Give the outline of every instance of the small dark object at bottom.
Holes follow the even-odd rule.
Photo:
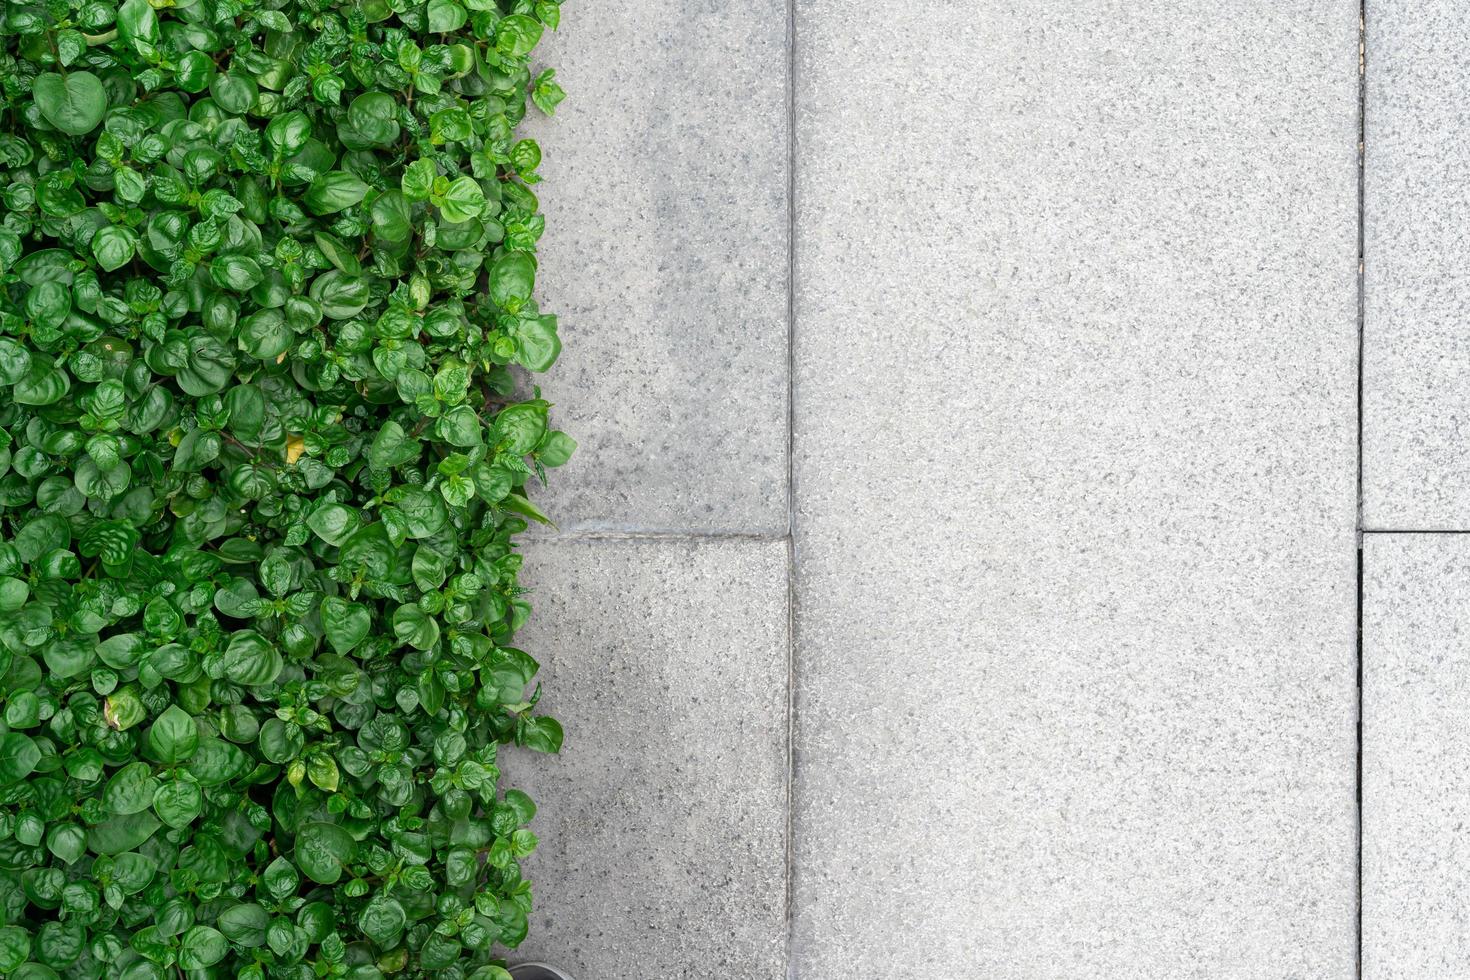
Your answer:
[[[509,967],[509,971],[515,980],[572,980],[571,976],[560,969],[544,963],[525,963]]]

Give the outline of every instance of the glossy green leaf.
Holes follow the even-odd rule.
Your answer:
[[[307,776],[311,783],[317,787],[327,792],[335,792],[340,784],[340,771],[331,756],[324,753],[319,753],[310,757],[307,762]]]
[[[47,849],[64,865],[71,866],[86,852],[86,833],[81,827],[74,824],[59,824],[51,827],[47,834],[46,841]]]
[[[324,215],[342,211],[361,202],[369,189],[368,185],[358,178],[345,172],[337,171],[321,175],[313,182],[303,198],[304,205],[314,214]]]
[[[376,236],[385,242],[394,243],[407,241],[413,233],[413,220],[409,199],[402,191],[390,190],[379,196],[371,206],[372,227]]]
[[[262,757],[269,762],[279,764],[290,762],[298,756],[305,744],[305,740],[299,726],[293,723],[284,722],[278,718],[269,718],[260,728],[258,743]]]
[[[11,392],[11,397],[17,404],[33,406],[52,405],[62,400],[70,390],[70,380],[67,373],[38,358],[33,358],[25,375],[16,382]]]
[[[41,722],[42,705],[38,697],[33,692],[21,691],[10,695],[5,705],[3,717],[6,725],[13,729],[22,729],[33,728]]]
[[[414,161],[405,167],[401,180],[401,188],[403,193],[409,200],[420,201],[428,199],[432,195],[436,174],[436,170],[432,160],[420,159]]]
[[[465,9],[453,0],[430,0],[428,8],[428,27],[430,32],[437,33],[446,33],[456,31],[465,24],[468,15]]]
[[[201,970],[210,967],[224,959],[228,952],[228,942],[222,933],[209,926],[198,925],[191,928],[184,934],[180,943],[178,957],[179,966],[186,970]]]
[[[151,838],[162,824],[150,813],[145,812],[126,816],[114,816],[88,829],[88,848],[98,854],[111,855],[133,850]]]
[[[202,51],[190,51],[180,59],[177,71],[179,87],[185,92],[196,93],[204,91],[212,81],[216,73],[216,66],[208,54]]]
[[[44,72],[36,76],[31,86],[37,108],[48,123],[65,134],[79,136],[89,133],[102,121],[108,103],[106,90],[96,76],[87,71],[74,71],[64,76],[53,72]]]
[[[265,133],[267,142],[278,155],[287,156],[295,153],[306,145],[312,134],[312,120],[304,113],[297,110],[274,116],[266,126]]]
[[[27,735],[16,732],[0,735],[0,785],[8,785],[19,781],[33,772],[42,755],[37,743]]]
[[[202,791],[196,783],[183,779],[178,779],[161,785],[152,803],[155,814],[165,824],[176,829],[187,826],[201,814],[204,804]]]
[[[407,916],[401,904],[394,898],[380,894],[367,904],[359,915],[358,924],[364,935],[383,948],[392,948],[407,923]]]
[[[283,660],[275,645],[254,630],[241,630],[231,636],[223,661],[225,676],[234,683],[246,686],[256,686],[273,683],[283,670]]]
[[[518,352],[516,360],[529,370],[540,372],[548,370],[558,358],[561,350],[561,342],[558,335],[554,318],[540,317],[521,321],[517,329]]]
[[[350,104],[347,115],[348,122],[357,135],[371,145],[387,146],[397,141],[400,131],[397,116],[398,102],[386,92],[371,91],[357,96]]]
[[[325,635],[334,650],[340,654],[348,653],[366,639],[371,627],[371,615],[366,607],[335,597],[330,597],[323,600],[321,607],[321,618]]]
[[[26,376],[31,362],[31,354],[23,347],[10,339],[0,339],[0,384],[12,385]]]
[[[0,928],[0,973],[11,974],[28,960],[31,947],[31,935],[20,926],[8,925]]]
[[[115,271],[128,263],[134,255],[138,240],[137,235],[132,229],[120,226],[108,226],[99,230],[93,238],[91,246],[92,252],[98,263],[105,271]]]
[[[189,775],[204,788],[227,782],[250,770],[251,762],[239,748],[217,738],[201,738],[196,752],[188,764]]]
[[[399,642],[423,650],[431,649],[439,638],[439,628],[436,620],[416,606],[405,606],[398,607],[392,618],[394,633]]]
[[[543,29],[541,23],[531,17],[520,14],[515,14],[501,20],[496,28],[496,50],[507,56],[522,56],[531,52],[540,40]]]
[[[554,719],[547,717],[526,718],[520,734],[520,743],[525,746],[534,750],[549,753],[558,753],[562,747],[564,735],[561,725]]]
[[[524,403],[507,407],[497,417],[495,425],[503,450],[514,455],[523,455],[534,450],[546,433],[547,427],[547,413],[544,405]]]
[[[141,812],[151,807],[159,785],[153,774],[152,769],[147,763],[135,762],[123,767],[113,774],[103,794],[102,801],[112,814],[127,815]]]
[[[270,923],[270,916],[261,905],[252,902],[232,906],[220,914],[217,921],[218,927],[230,942],[241,948],[249,949],[264,946],[266,942],[266,932]]]
[[[319,506],[307,519],[308,525],[318,537],[330,545],[339,546],[359,527],[361,522],[358,511],[340,504],[329,503]]]
[[[575,440],[566,433],[558,431],[550,431],[545,434],[536,449],[537,458],[547,467],[557,467],[563,465],[570,460],[577,446]]]
[[[199,739],[198,727],[194,718],[177,705],[171,705],[155,720],[149,730],[147,742],[149,751],[153,758],[167,765],[173,765],[188,759],[197,750]]]
[[[477,182],[468,176],[461,176],[452,181],[438,202],[445,218],[452,222],[463,222],[479,216],[485,207],[484,193]]]
[[[161,41],[161,32],[158,20],[151,3],[146,0],[126,0],[119,9],[117,16],[117,27],[122,39],[130,44],[141,53],[146,50],[157,46]]]
[[[494,261],[490,271],[490,297],[497,305],[513,314],[523,308],[532,295],[535,276],[535,264],[530,256],[521,252],[506,252]]]
[[[345,866],[356,858],[356,842],[348,832],[338,825],[318,822],[308,824],[296,835],[293,861],[304,875],[317,883],[329,885],[338,881],[342,876]]]

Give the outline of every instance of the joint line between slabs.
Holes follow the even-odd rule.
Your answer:
[[[1451,535],[1470,534],[1470,529],[1458,528],[1363,528],[1360,532],[1364,535]]]
[[[1364,389],[1366,338],[1366,242],[1365,225],[1366,201],[1367,0],[1359,0],[1358,61],[1357,228],[1357,325],[1356,404],[1357,452],[1357,516],[1355,586],[1356,596],[1355,650],[1355,788],[1354,838],[1355,884],[1354,907],[1354,967],[1358,980],[1363,978],[1364,931],[1363,924],[1364,767],[1363,763],[1364,667],[1363,622],[1364,594],[1364,538],[1367,531],[1364,526]]]
[[[787,240],[786,268],[787,278],[787,533],[787,663],[785,829],[784,854],[784,952],[788,977],[794,970],[793,953],[795,909],[795,839],[797,692],[797,559],[795,538],[796,522],[796,310],[797,306],[796,259],[797,130],[796,123],[797,59],[796,0],[786,0],[786,101],[787,171],[786,176]]]
[[[526,540],[534,540],[537,544],[576,541],[667,541],[674,542],[727,541],[761,543],[777,543],[785,541],[790,537],[787,531],[762,532],[758,531],[647,530],[629,530],[574,529],[548,533]]]

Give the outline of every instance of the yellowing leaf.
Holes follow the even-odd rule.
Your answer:
[[[298,435],[293,435],[288,438],[286,445],[286,461],[288,465],[294,465],[304,453],[304,439]]]

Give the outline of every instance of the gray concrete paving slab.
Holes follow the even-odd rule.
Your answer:
[[[543,57],[569,93],[553,120],[526,126],[544,144],[543,191],[547,228],[542,244],[539,294],[546,309],[559,314],[565,354],[545,383],[560,425],[581,442],[581,452],[556,476],[547,507],[563,528],[647,531],[730,531],[783,533],[787,524],[788,209],[787,16],[784,0],[648,0],[636,4],[568,3],[564,29],[544,43]]]
[[[873,975],[902,980],[1086,977],[1344,978],[1355,975],[1355,627],[1358,5],[1347,0],[1156,5],[1085,0],[963,5],[929,0],[802,0],[797,4],[796,393],[797,719],[792,977],[807,980]]]
[[[1368,62],[1365,118],[1363,448],[1365,526],[1386,529],[1470,529],[1470,334],[1464,325],[1470,303],[1470,120],[1470,6],[1460,0],[1370,0],[1367,5]]]
[[[1470,535],[1369,535],[1364,546],[1363,649],[1363,980],[1460,980],[1470,971],[1470,732],[1470,644]]]
[[[520,640],[543,663],[544,707],[564,723],[568,739],[558,759],[508,752],[507,784],[527,790],[537,802],[541,849],[526,862],[537,896],[530,937],[517,959],[547,959],[569,968],[577,980],[693,980],[714,977],[777,980],[786,976],[786,859],[788,632],[786,542],[741,540],[562,539],[536,542],[529,551],[524,579],[532,585],[535,615]]]

